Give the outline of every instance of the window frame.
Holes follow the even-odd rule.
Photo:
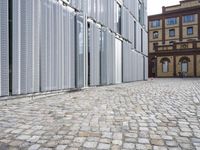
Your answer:
[[[175,29],[169,29],[169,37],[175,37],[175,33],[176,35],[175,30]],[[172,30],[174,33],[174,34],[171,34]]]
[[[177,18],[176,17],[172,17],[172,18],[167,18],[167,25],[176,25],[177,24]],[[174,20],[173,19],[174,19]],[[173,21],[172,20],[173,20]]]
[[[162,62],[162,72],[164,73],[168,73],[169,71],[169,63],[171,62],[169,58],[165,57],[161,59],[160,62],[161,64]],[[167,70],[165,72],[164,67],[165,69],[164,65],[166,65],[166,61],[167,63]]]
[[[186,72],[184,71],[183,70],[183,64],[187,64],[187,69],[186,73],[188,73],[188,61],[185,60],[181,62],[181,72]]]
[[[143,12],[142,14],[143,10],[142,2],[138,0],[138,19],[140,23],[143,23],[142,16]]]
[[[168,73],[169,71],[169,61],[168,60],[164,60],[163,62],[162,60],[162,72],[164,73]],[[164,65],[168,65],[166,66],[167,70],[165,72],[164,67]]]
[[[153,50],[156,50],[157,45],[158,47],[158,42],[154,42],[156,43],[153,43]]]
[[[174,41],[169,41],[169,45],[173,45],[174,43]]]
[[[194,32],[193,27],[187,27],[187,35],[193,35],[194,34],[193,30]],[[193,29],[192,30],[191,34],[189,31],[188,33],[189,29]]]
[[[181,57],[179,61],[179,64],[181,68],[181,72],[183,72],[183,64],[187,64],[187,72],[186,72],[187,74],[189,70],[189,66],[190,58],[186,57]],[[184,72],[185,72],[185,71],[184,70]]]
[[[151,21],[151,27],[153,28],[160,27],[160,20],[159,19]]]
[[[114,7],[115,14],[114,17],[114,22],[116,30],[116,31],[118,34],[122,34],[122,8],[121,4],[116,1],[115,0]]]
[[[191,15],[187,15],[183,16],[183,23],[190,23],[195,21],[195,15],[193,14]]]
[[[159,37],[159,32],[158,31],[154,31],[153,34],[153,39],[158,39]]]

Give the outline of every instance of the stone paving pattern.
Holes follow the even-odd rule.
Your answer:
[[[0,102],[0,150],[9,149],[48,150],[52,149],[59,150],[69,149],[73,150],[84,149],[110,149],[114,150],[123,149],[145,149],[164,150],[195,149],[200,150],[200,79],[153,79],[155,80],[144,81],[119,85],[91,88],[76,92],[66,93],[55,96],[30,100],[18,99]]]

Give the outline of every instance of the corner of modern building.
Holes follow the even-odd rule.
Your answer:
[[[143,80],[147,80],[148,76],[147,19],[147,0],[18,0],[0,0],[0,97],[5,96],[22,95],[63,90],[68,90],[76,88],[82,88],[90,86],[95,86],[115,84]]]

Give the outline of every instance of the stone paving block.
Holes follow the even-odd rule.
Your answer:
[[[83,146],[83,147],[88,148],[94,148],[92,149],[96,148],[96,147],[98,143],[96,142],[85,142]]]
[[[199,123],[200,119],[200,79],[196,78],[185,78],[183,79],[155,79],[144,82],[145,81],[124,84],[101,87],[95,87],[76,92],[65,93],[48,97],[44,97],[30,100],[22,99],[16,99],[8,101],[0,101],[0,149],[42,149],[46,150],[51,149],[66,149],[77,150],[81,149],[85,150],[92,149],[108,149],[115,150],[138,149],[172,150],[191,149],[200,149],[200,127]]]
[[[67,145],[58,145],[56,148],[56,150],[65,150],[67,147]]]
[[[159,140],[155,139],[157,140],[151,140],[151,144],[154,145],[163,146],[164,145],[164,141],[163,140]]]
[[[150,139],[140,138],[138,140],[139,143],[144,144],[149,144],[150,143],[149,140]]]
[[[121,140],[122,138],[122,133],[113,133],[113,139],[116,140]]]
[[[128,149],[134,149],[135,148],[135,144],[131,143],[124,143],[123,146],[123,148]]]
[[[31,146],[27,149],[30,150],[38,150],[40,146],[39,144],[35,144]]]
[[[32,137],[29,135],[21,135],[16,138],[19,140],[28,140]]]
[[[97,148],[98,149],[105,150],[108,149],[106,150],[110,149],[110,144],[101,143],[100,142]]]

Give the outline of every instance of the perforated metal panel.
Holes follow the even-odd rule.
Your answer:
[[[12,48],[13,52],[12,59],[12,94],[24,94],[45,91],[59,90],[73,88],[80,88],[87,86],[88,78],[91,85],[101,85],[114,84],[118,81],[116,79],[120,71],[117,71],[120,61],[123,61],[123,82],[129,82],[143,79],[145,74],[147,79],[147,74],[144,72],[147,61],[144,61],[144,55],[147,56],[147,36],[146,29],[138,21],[138,1],[129,0],[125,0],[121,7],[122,9],[122,28],[120,32],[115,29],[114,20],[115,12],[114,8],[115,0],[70,0],[70,6],[64,6],[61,0],[13,0],[13,5]],[[9,95],[9,73],[8,18],[8,0],[0,0],[0,32],[0,96]],[[123,43],[123,60],[120,59],[115,42],[116,37],[119,38],[117,32],[123,33],[120,37]],[[86,21],[87,19],[93,22],[88,33]],[[144,15],[146,11],[146,0],[144,1]],[[143,45],[143,51],[141,55],[141,45]],[[133,29],[136,21],[136,30]],[[143,36],[139,33],[143,30]],[[73,8],[80,10],[76,12]],[[87,40],[87,34],[89,34],[89,38]],[[90,53],[88,56],[88,49]],[[148,23],[145,19],[144,22]]]
[[[64,50],[64,70],[64,89],[75,88],[75,16],[74,12],[68,12],[70,11],[66,8],[64,8],[63,17],[63,24],[64,24],[63,28],[64,40],[63,38]]]
[[[148,80],[148,57],[145,57],[145,80]]]
[[[84,87],[85,83],[85,45],[86,29],[85,16],[81,15],[82,14],[77,14],[76,17],[76,45],[75,51],[76,50],[75,60],[76,58],[76,87],[79,88]]]
[[[91,86],[101,85],[100,84],[100,50],[101,34],[101,29],[97,27],[98,26],[92,23],[89,23],[88,36],[88,42],[89,66],[89,82]]]
[[[129,43],[125,41],[123,43],[123,82],[131,82],[136,81],[140,79],[141,70],[140,65],[141,67],[141,61],[138,60],[141,59],[137,57],[143,56],[134,50],[131,50],[131,43]]]
[[[129,26],[130,24],[129,19],[130,19],[129,16],[130,18],[128,10],[124,7],[122,7],[122,36],[126,39],[130,40],[129,37]]]
[[[39,0],[31,1],[33,0],[22,0],[20,1],[13,1],[13,41],[12,45],[13,53],[13,68],[12,75],[13,81],[12,90],[13,94],[25,94],[30,93],[39,92],[39,24],[38,26],[39,18]]]
[[[102,37],[101,45],[102,43],[101,54],[101,84],[104,85],[113,84],[115,82],[114,77],[114,70],[115,58],[114,60],[115,55],[114,50],[115,52],[115,37],[113,33],[109,32],[110,31],[102,27],[102,34],[101,39]]]
[[[66,7],[63,7],[61,3],[54,1],[45,0],[47,1],[42,1],[41,6],[41,44],[40,42],[41,47],[40,51],[41,55],[41,91],[48,91],[65,89],[74,88],[75,86],[75,15],[74,11],[70,10]]]
[[[0,0],[0,96],[5,96],[9,95],[9,47],[8,30],[8,0]]]

